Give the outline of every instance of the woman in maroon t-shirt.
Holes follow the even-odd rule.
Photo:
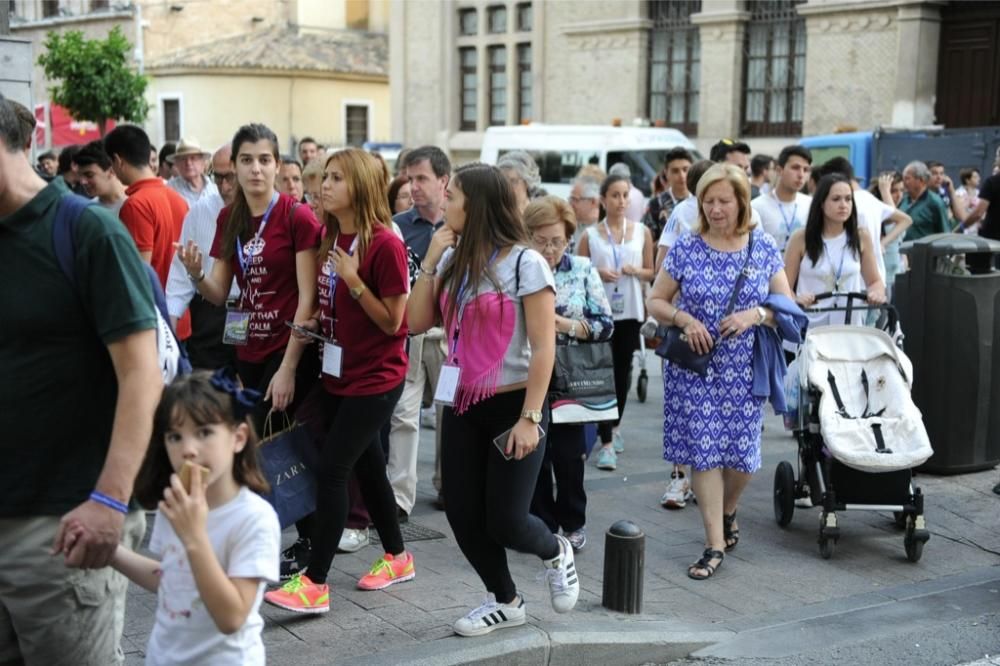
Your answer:
[[[178,249],[178,255],[202,296],[216,305],[224,304],[235,276],[242,296],[227,311],[224,342],[236,345],[237,371],[245,386],[260,389],[276,411],[289,409],[296,395],[304,395],[308,382],[317,376],[316,359],[303,354],[307,345],[291,339],[287,321],[302,324],[309,320],[316,308],[316,275],[315,252],[320,240],[321,228],[310,208],[275,190],[275,180],[280,165],[277,136],[263,124],[250,124],[240,128],[233,138],[232,152],[237,178],[237,186],[234,203],[220,211],[216,234],[210,254],[217,259],[210,274],[203,272],[201,251],[193,241]],[[264,402],[253,417],[259,429],[270,407]]]
[[[398,522],[397,509],[378,433],[387,423],[402,392],[407,367],[405,310],[409,287],[406,247],[391,229],[391,216],[385,194],[388,183],[380,164],[365,151],[349,148],[335,153],[326,160],[322,190],[325,235],[318,254],[319,311],[304,327],[321,335],[325,416],[331,421],[317,471],[317,505],[313,520],[311,551],[305,573],[297,572],[282,588],[265,594],[267,602],[302,613],[321,613],[329,610],[327,575],[347,519],[349,504],[348,481],[353,470],[359,482],[364,500],[386,552],[357,584],[363,590],[381,589],[414,577],[413,558],[405,549]]]

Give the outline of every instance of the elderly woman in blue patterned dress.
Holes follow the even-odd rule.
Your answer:
[[[614,324],[610,307],[601,279],[589,259],[567,254],[567,246],[576,228],[575,216],[570,205],[558,197],[547,196],[529,203],[524,212],[524,220],[535,249],[543,255],[553,272],[556,288],[555,319],[558,343],[565,343],[572,339],[584,341],[605,341],[610,339]],[[531,505],[531,512],[543,520],[555,534],[561,528],[575,550],[580,550],[586,543],[585,521],[586,497],[584,486],[585,437],[583,424],[551,424],[544,461]],[[556,488],[553,493],[553,476]]]
[[[733,165],[716,164],[698,181],[699,230],[680,237],[668,254],[647,300],[648,312],[661,323],[682,328],[694,352],[714,354],[705,377],[667,363],[664,402],[664,459],[692,466],[692,480],[707,537],[702,557],[688,568],[688,576],[698,580],[710,578],[739,540],[736,512],[742,491],[761,464],[760,446],[764,399],[752,396],[752,369],[754,342],[759,326],[774,326],[774,312],[760,306],[771,292],[793,298],[784,270],[781,254],[769,235],[751,225],[749,183],[744,173]],[[724,316],[738,276],[746,265],[746,277],[731,314]]]

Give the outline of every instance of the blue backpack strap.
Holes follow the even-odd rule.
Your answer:
[[[75,194],[65,194],[59,200],[53,227],[53,245],[57,261],[62,271],[73,285],[76,286],[75,269],[75,232],[76,226],[84,210],[92,203],[85,198]]]

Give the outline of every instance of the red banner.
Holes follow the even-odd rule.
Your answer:
[[[75,144],[84,144],[101,138],[98,126],[94,123],[87,121],[78,121],[72,118],[65,108],[55,104],[46,103],[36,105],[34,111],[37,122],[35,144],[40,149],[57,148]],[[106,127],[106,131],[113,129],[116,124],[114,120],[109,120]]]

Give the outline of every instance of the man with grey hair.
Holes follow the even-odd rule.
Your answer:
[[[515,195],[519,211],[523,212],[532,198],[546,195],[540,188],[541,180],[537,164],[530,154],[519,150],[515,150],[504,154],[498,161],[497,166],[505,175]]]
[[[620,162],[613,165],[609,170],[608,175],[611,176],[615,175],[624,177],[629,179],[630,188],[629,195],[629,202],[626,211],[626,219],[633,221],[641,221],[645,213],[646,207],[646,199],[642,191],[637,188],[631,180],[631,172],[629,167],[624,163]]]
[[[0,470],[0,664],[122,664],[125,658],[119,644],[123,629],[127,580],[108,566],[119,544],[136,549],[144,535],[144,512],[129,507],[134,481],[152,435],[153,415],[164,386],[157,356],[155,305],[146,269],[126,228],[107,210],[94,204],[77,211],[62,178],[48,184],[36,174],[24,152],[23,131],[9,102],[0,94],[0,278],[7,287],[0,291],[0,377],[0,454],[6,462]],[[73,280],[64,274],[54,241],[67,237],[74,261]],[[57,231],[57,218],[65,220],[64,236]],[[47,416],[26,417],[46,409]]]
[[[575,214],[577,226],[570,243],[570,253],[575,252],[575,246],[578,239],[585,233],[587,228],[599,221],[600,217],[600,189],[601,183],[596,179],[589,176],[579,176],[574,179],[568,200]]]
[[[920,161],[912,161],[903,169],[903,185],[906,192],[898,208],[912,218],[913,223],[906,233],[905,240],[909,241],[918,239],[931,234],[950,232],[947,208],[939,195],[928,187],[931,175],[927,165]]]

